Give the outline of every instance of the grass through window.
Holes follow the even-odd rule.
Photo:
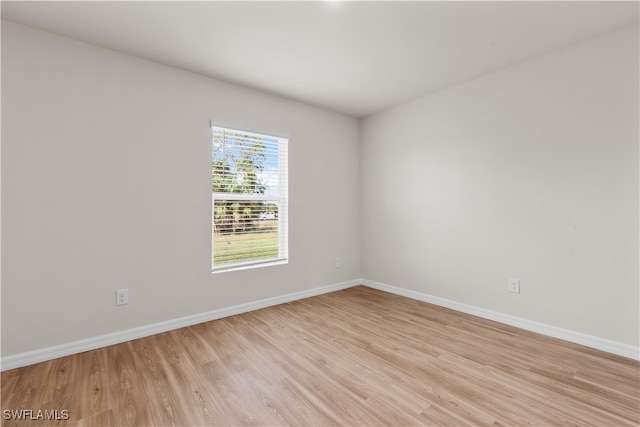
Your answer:
[[[257,261],[278,258],[279,241],[277,229],[277,221],[273,221],[276,225],[275,227],[266,225],[255,228],[248,232],[232,233],[219,233],[217,232],[213,234],[213,246],[214,250],[213,263],[216,265],[222,265],[236,263],[240,260],[247,262]]]

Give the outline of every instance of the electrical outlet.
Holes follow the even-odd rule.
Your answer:
[[[128,303],[128,289],[118,289],[116,292],[116,306],[125,305],[129,304]]]
[[[510,292],[515,293],[520,293],[520,280],[516,278],[509,278],[508,281],[508,288]]]
[[[336,268],[341,268],[342,266],[342,264],[341,257],[337,257],[336,260],[335,264]]]

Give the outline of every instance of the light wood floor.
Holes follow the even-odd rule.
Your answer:
[[[42,420],[19,423],[2,419],[3,425],[93,425],[102,426],[307,425],[395,426],[406,425],[553,425],[623,426],[640,424],[640,363],[634,361],[405,298],[362,287],[357,287],[193,326],[113,346],[5,372],[1,376],[2,409],[69,410],[69,420],[50,423]]]

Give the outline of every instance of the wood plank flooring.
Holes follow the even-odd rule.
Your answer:
[[[640,366],[639,362],[510,327],[501,324],[364,287],[357,287],[185,328],[113,346],[5,372],[1,374],[2,426],[209,426],[279,426],[284,425],[321,426],[480,425],[484,426],[561,425],[627,426],[640,424]],[[5,410],[37,410],[68,410],[69,420],[5,420]]]

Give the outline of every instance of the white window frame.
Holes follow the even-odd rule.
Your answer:
[[[213,240],[215,231],[212,226],[211,264],[212,273],[224,272],[283,264],[288,264],[288,146],[289,138],[263,133],[258,133],[237,128],[217,125],[212,121],[210,125],[213,134],[213,129],[239,133],[249,136],[253,136],[277,141],[278,149],[278,177],[277,194],[216,193],[212,191],[212,197],[211,224],[213,224],[216,200],[235,201],[272,201],[277,202],[278,210],[278,255],[274,258],[214,266],[214,249]]]

